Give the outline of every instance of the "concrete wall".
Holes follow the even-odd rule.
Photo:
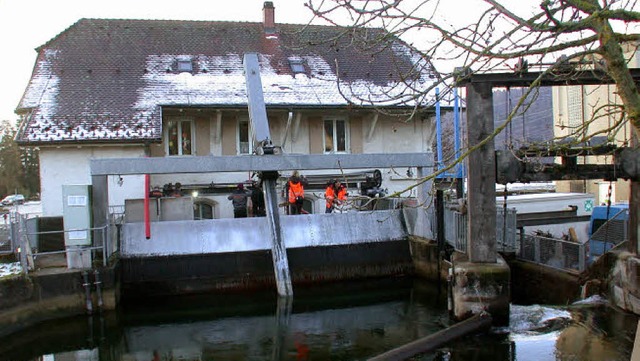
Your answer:
[[[125,297],[138,297],[200,292],[223,291],[227,289],[275,288],[274,269],[271,253],[272,246],[266,217],[254,218],[155,222],[151,224],[151,239],[145,239],[143,223],[128,223],[124,225],[121,246],[122,292]],[[413,273],[414,268],[407,239],[407,229],[417,230],[420,226],[415,219],[406,219],[417,216],[417,212],[404,213],[400,209],[384,211],[282,216],[280,220],[283,240],[286,246],[292,281],[296,284],[345,279],[353,279]]]
[[[117,147],[113,146],[95,147],[81,146],[77,147],[63,147],[59,148],[47,147],[40,147],[40,167],[42,213],[43,217],[51,217],[62,216],[62,184],[91,184],[90,169],[89,164],[91,158],[110,158],[141,157],[144,153],[142,146],[127,146]],[[130,198],[143,198],[144,181],[142,176],[123,176],[122,185],[118,184],[118,175],[109,176],[109,205],[124,205],[124,200]]]
[[[83,278],[81,270],[68,272],[44,274],[34,273],[27,275],[20,275],[2,279],[0,283],[0,337],[16,332],[44,321],[83,314],[87,313],[86,306],[87,302],[83,285]],[[116,301],[115,277],[113,269],[100,269],[100,275],[103,306],[103,310],[112,310],[116,308]],[[96,289],[94,283],[95,279],[93,273],[89,277],[91,290],[93,311],[97,311]]]
[[[580,299],[580,277],[578,273],[574,273],[553,268],[524,261],[519,261],[512,259],[507,261],[511,270],[511,297],[513,303],[522,304],[570,304]]]

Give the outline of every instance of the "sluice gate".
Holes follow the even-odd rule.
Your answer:
[[[255,218],[157,222],[152,223],[153,240],[144,239],[144,223],[128,223],[123,226],[123,238],[121,248],[121,271],[122,293],[126,296],[164,295],[212,291],[271,288],[276,284],[271,257],[272,248],[268,220],[264,217]],[[288,259],[292,283],[301,284],[324,281],[386,276],[413,273],[413,266],[407,238],[414,230],[406,226],[416,223],[412,220],[408,222],[404,218],[415,218],[417,212],[398,209],[370,212],[357,212],[342,214],[325,214],[286,216],[280,217],[282,235]]]

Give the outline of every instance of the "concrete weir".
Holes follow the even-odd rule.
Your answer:
[[[266,217],[256,218],[166,222],[154,222],[151,226],[151,240],[144,239],[144,223],[128,223],[124,225],[121,249],[121,284],[123,297],[149,296],[236,289],[273,288],[275,283],[269,225]],[[293,215],[280,217],[282,237],[285,244],[292,282],[298,284],[322,281],[413,273],[413,265],[409,249],[407,223],[401,210],[372,211],[341,214]]]

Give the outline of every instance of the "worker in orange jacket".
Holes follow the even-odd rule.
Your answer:
[[[326,207],[325,213],[332,213],[336,205],[339,205],[346,201],[347,195],[346,187],[340,183],[338,179],[330,181],[325,191]]]
[[[290,214],[299,214],[303,213],[304,190],[304,186],[305,180],[300,176],[298,171],[294,171],[292,175],[289,179],[287,184],[288,190],[288,202],[290,206]]]

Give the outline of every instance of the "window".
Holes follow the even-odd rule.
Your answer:
[[[237,138],[237,151],[239,155],[248,154],[252,154],[253,152],[252,131],[249,120],[247,118],[243,118],[238,121]]]
[[[194,220],[213,219],[214,217],[214,205],[208,202],[201,200],[194,200]]]
[[[168,156],[183,155],[193,155],[193,141],[194,137],[193,130],[194,132],[193,120],[185,118],[172,118],[167,122],[165,131],[166,147],[166,153]]]
[[[324,121],[324,153],[345,153],[349,150],[348,137],[348,124],[345,119],[335,118],[326,118]]]
[[[301,73],[305,73],[305,67],[304,67],[302,59],[296,58],[290,58],[289,61],[290,66],[293,73],[296,74]]]
[[[193,65],[191,60],[178,60],[177,62],[177,66],[178,72],[192,72],[193,70]]]

